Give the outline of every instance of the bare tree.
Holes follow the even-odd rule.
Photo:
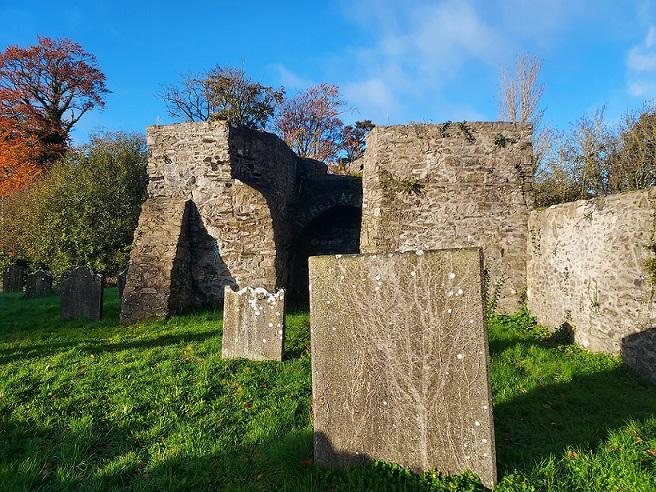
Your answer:
[[[534,144],[534,161],[539,162],[539,166],[534,171],[534,182],[535,204],[539,207],[544,207],[556,204],[575,200],[580,198],[580,188],[576,181],[573,168],[566,160],[562,151],[565,134],[549,129],[541,129],[545,138],[536,138]]]
[[[545,85],[539,82],[541,63],[539,59],[530,55],[521,55],[516,58],[515,64],[511,72],[503,71],[501,75],[499,106],[499,114],[502,119],[522,124],[530,123],[537,127],[540,123],[544,114],[544,109],[540,107]]]
[[[563,161],[571,165],[574,179],[579,188],[579,198],[589,198],[597,196],[607,195],[613,191],[610,184],[610,178],[613,173],[613,158],[617,151],[617,140],[605,122],[605,108],[601,107],[591,117],[583,116],[575,125],[571,133],[562,146],[561,151]]]
[[[224,120],[234,124],[240,124],[256,128],[265,128],[284,98],[284,88],[274,89],[251,80],[242,68],[218,66],[204,74],[184,78],[181,85],[166,87],[162,95],[170,116],[177,119],[193,121]]]
[[[169,115],[177,120],[190,121],[207,121],[215,111],[210,99],[206,82],[206,76],[201,75],[197,76],[189,75],[183,79],[182,84],[177,86],[173,85],[167,86],[161,96],[166,105]]]
[[[305,91],[286,101],[282,106],[275,120],[275,129],[282,139],[301,157],[307,157],[322,161],[334,159],[338,155],[340,148],[343,124],[340,117],[344,104],[339,93],[338,87],[330,84],[320,84],[310,87]]]
[[[656,185],[656,106],[647,106],[638,113],[628,113],[620,125],[618,139],[619,151],[615,157],[613,173],[609,182],[615,191],[621,191],[645,188]]]
[[[586,199],[605,195],[626,189],[617,186],[624,178],[625,173],[618,165],[618,155],[622,154],[621,142],[615,131],[606,124],[603,106],[591,116],[582,116],[566,134],[552,132],[551,143],[547,149],[536,149],[543,153],[539,156],[540,164],[535,173],[536,205],[545,206],[580,199]]]

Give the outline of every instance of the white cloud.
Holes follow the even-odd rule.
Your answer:
[[[501,0],[493,3],[482,0],[341,0],[343,14],[360,32],[357,38],[364,40],[323,60],[323,73],[315,76],[326,78],[340,87],[348,104],[359,111],[358,116],[383,123],[394,123],[413,120],[489,118],[492,114],[481,112],[481,103],[490,112],[494,111],[490,103],[497,95],[497,72],[502,67],[510,65],[517,54],[533,50],[538,46],[553,46],[561,41],[559,32],[573,27],[580,14],[588,14],[584,0],[535,0],[528,5],[526,0]],[[312,84],[303,77],[280,65],[278,71],[283,84],[293,89],[302,89]],[[484,93],[470,97],[460,86],[475,87],[479,81]],[[462,82],[466,77],[473,78],[474,82]]]
[[[642,98],[650,98],[656,96],[656,82],[640,81],[635,82],[630,82],[628,85],[628,91],[630,95],[635,97]]]
[[[374,2],[363,0],[356,5],[357,21],[362,27],[378,34],[372,46],[352,50],[351,56],[346,57],[350,62],[339,71],[348,74],[347,80],[341,84],[346,98],[354,106],[374,118],[383,121],[390,119],[397,120],[406,116],[402,101],[427,99],[436,103],[439,91],[459,76],[464,67],[469,63],[474,62],[495,66],[500,64],[509,50],[508,43],[480,14],[471,3],[453,0],[449,0],[438,3],[429,2],[409,8],[401,2]]]
[[[651,97],[656,95],[656,26],[652,25],[649,28],[642,42],[629,50],[626,61],[628,72],[628,83],[627,90],[630,95],[636,97]]]
[[[656,70],[656,26],[651,26],[643,42],[639,45],[632,48],[628,53],[627,62],[629,69],[638,72],[648,72]]]
[[[304,78],[281,64],[276,64],[275,68],[278,73],[278,77],[282,85],[286,88],[296,90],[303,90],[315,84],[312,80]]]
[[[382,114],[383,118],[378,120],[382,123],[386,123],[390,112],[398,110],[398,103],[395,98],[386,82],[380,79],[373,78],[369,79],[346,83],[341,88],[345,98],[350,104],[357,104],[354,108],[357,119],[361,118],[369,118],[373,113]]]

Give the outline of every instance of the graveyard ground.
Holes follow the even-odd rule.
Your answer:
[[[14,294],[0,294],[0,485],[8,490],[286,490],[480,490],[473,476],[442,478],[433,472],[417,476],[401,467],[379,463],[351,470],[324,471],[312,465],[311,396],[308,314],[298,310],[288,313],[285,359],[283,363],[255,363],[220,359],[221,312],[208,312],[124,328],[118,322],[118,301],[115,289],[107,289],[104,320],[59,322],[57,297],[25,300]],[[622,368],[618,358],[590,354],[540,330],[524,312],[511,317],[492,317],[489,322],[496,437],[500,481],[499,490],[656,490],[656,389]]]

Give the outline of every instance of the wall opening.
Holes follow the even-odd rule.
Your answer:
[[[308,260],[310,256],[337,254],[357,254],[360,250],[360,231],[362,210],[357,207],[346,205],[336,205],[314,219],[296,235],[290,254],[290,262],[288,288],[288,299],[291,303],[303,306],[309,304],[309,281]]]

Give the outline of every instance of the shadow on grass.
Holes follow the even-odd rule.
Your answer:
[[[610,431],[622,426],[630,419],[640,420],[656,415],[656,388],[641,380],[624,367],[613,370],[573,378],[570,382],[545,386],[528,392],[509,401],[494,406],[494,411],[497,457],[501,474],[515,469],[526,472],[539,461],[552,455],[559,456],[568,448],[591,448],[607,438]]]
[[[650,328],[639,332],[628,335],[622,338],[621,352],[624,363],[653,384],[656,384],[656,328]]]
[[[15,335],[28,335],[34,332],[46,330],[93,329],[119,325],[120,305],[116,288],[105,288],[103,298],[103,317],[99,320],[91,320],[83,318],[78,318],[64,321],[60,319],[60,309],[59,297],[55,295],[33,298],[25,298],[20,294],[6,294],[0,293],[0,336]]]
[[[194,332],[173,335],[166,335],[154,338],[116,343],[99,344],[95,339],[77,341],[68,343],[52,343],[0,350],[0,364],[10,363],[43,357],[53,356],[60,352],[64,352],[73,348],[77,348],[81,351],[91,354],[99,354],[107,352],[115,352],[133,349],[147,349],[192,342],[201,342],[218,336],[216,331]]]
[[[544,337],[539,336],[535,331],[535,326],[531,324],[525,326],[526,334],[532,333],[533,336],[517,336],[516,334],[507,337],[491,338],[489,341],[490,355],[493,357],[509,349],[517,348],[521,347],[525,349],[532,347],[554,348],[574,344],[574,334],[573,329],[569,324],[565,323],[558,329],[551,333],[544,332]],[[501,324],[508,323],[502,317],[497,317],[495,324]]]
[[[428,481],[442,485],[438,490],[461,490],[457,485],[467,485],[466,490],[485,490],[475,476],[468,474],[460,477],[418,476],[407,469],[378,462],[369,462],[346,467],[328,468],[313,464],[313,433],[311,429],[293,429],[281,434],[267,436],[256,443],[239,444],[220,450],[198,449],[193,453],[173,452],[157,462],[148,446],[135,439],[129,428],[114,426],[99,422],[90,432],[61,429],[35,430],[20,423],[4,420],[3,425],[4,440],[0,444],[0,458],[4,464],[0,471],[0,480],[7,490],[148,490],[159,491],[214,490],[247,491],[334,491],[371,490],[381,491],[420,490],[419,484],[423,482],[425,491]],[[351,463],[362,458],[346,453],[338,453],[340,462]]]
[[[196,448],[193,454],[182,451],[169,450],[166,458],[155,459],[148,445],[135,438],[131,428],[112,425],[97,419],[91,429],[78,430],[71,428],[52,427],[41,429],[4,417],[2,421],[2,438],[0,442],[0,482],[5,490],[114,490],[118,489],[139,490],[263,490],[313,490],[312,441],[312,431],[308,429],[291,430],[283,434],[267,436],[258,443],[242,443],[223,449]]]
[[[119,318],[120,307],[116,288],[105,288],[103,316],[100,320],[90,320],[83,318],[64,320],[59,319],[59,300],[56,295],[30,299],[23,298],[21,294],[0,294],[0,327],[0,341],[15,345],[12,347],[0,349],[0,364],[9,363],[54,355],[74,348],[91,353],[114,352],[133,349],[147,349],[188,342],[200,342],[220,335],[219,329],[200,332],[192,327],[188,332],[129,340],[133,338],[129,333],[130,327],[120,325]],[[204,309],[192,313],[194,318],[202,321],[217,318],[217,312],[210,309]],[[102,336],[124,332],[128,340],[117,343],[102,343]],[[154,330],[160,330],[162,326],[154,325]],[[30,343],[36,337],[38,343]]]

